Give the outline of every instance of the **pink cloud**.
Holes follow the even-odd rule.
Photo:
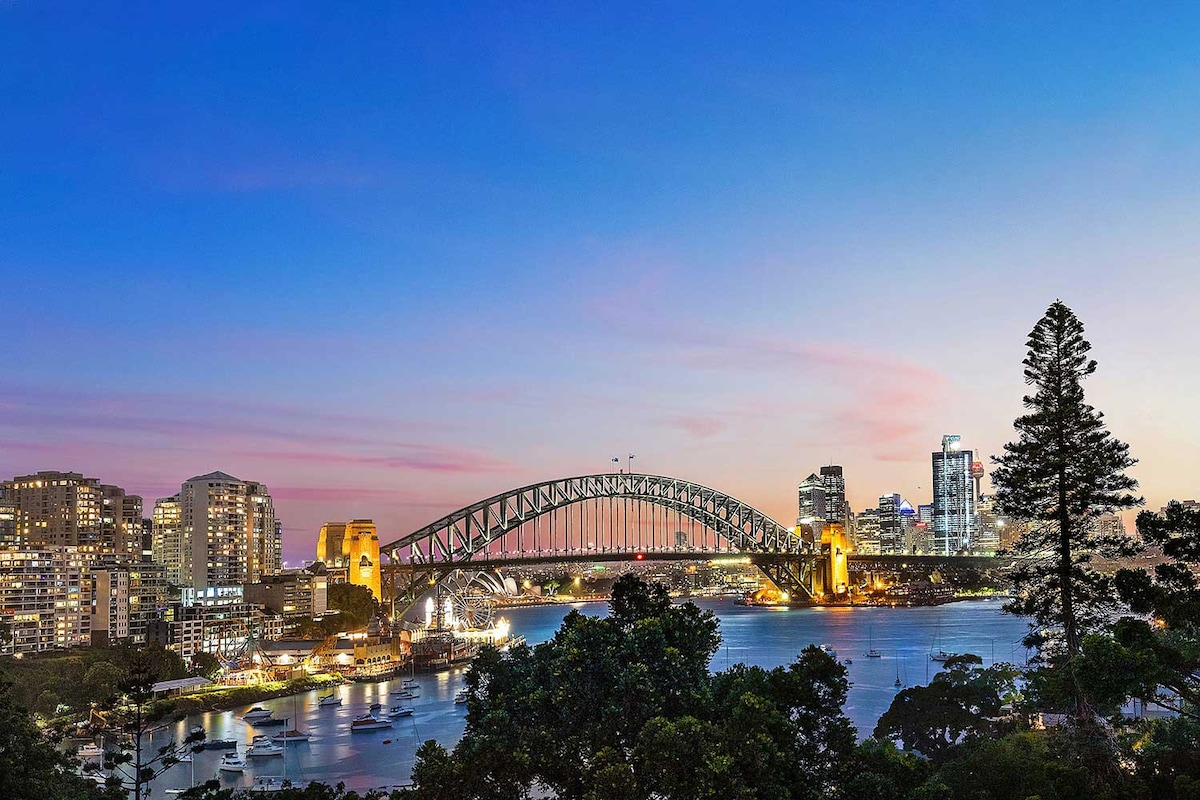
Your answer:
[[[717,435],[729,427],[727,422],[714,416],[688,415],[678,415],[667,420],[668,424],[678,428],[692,436],[699,438],[709,438]]]

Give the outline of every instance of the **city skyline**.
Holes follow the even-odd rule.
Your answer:
[[[277,504],[288,562],[311,557],[323,522],[371,517],[386,541],[478,498],[546,478],[606,471],[611,457],[637,453],[634,469],[716,485],[785,523],[792,519],[797,482],[826,463],[845,464],[848,501],[858,511],[891,491],[920,504],[932,496],[928,459],[945,433],[958,433],[989,469],[1020,411],[1025,334],[1059,296],[1081,317],[1100,367],[1085,387],[1115,436],[1129,443],[1148,508],[1194,496],[1200,444],[1189,414],[1199,381],[1188,369],[1200,205],[1199,10],[1114,7],[1102,15],[1059,9],[779,7],[758,19],[709,7],[680,20],[668,12],[428,10],[344,11],[335,19],[300,9],[73,9],[17,2],[0,7],[0,45],[13,57],[3,80],[0,190],[15,200],[0,218],[1,305],[8,356],[0,373],[0,477],[69,469],[113,483],[153,504],[187,477],[219,470],[265,482]]]

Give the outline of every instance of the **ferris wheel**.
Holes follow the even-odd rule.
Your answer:
[[[456,570],[442,580],[439,587],[438,610],[442,616],[442,624],[448,628],[459,628],[482,630],[492,627],[495,622],[497,598],[511,594],[503,578],[491,571],[468,570]]]

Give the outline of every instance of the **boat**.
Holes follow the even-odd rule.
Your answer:
[[[342,699],[334,694],[332,692],[331,694],[321,697],[318,702],[318,707],[327,707],[340,706],[342,703]]]
[[[306,742],[310,740],[311,736],[304,732],[294,729],[289,729],[278,733],[271,737],[271,741],[282,743],[283,742]]]
[[[254,783],[247,791],[252,794],[271,794],[281,792],[285,787],[285,781],[279,777],[257,776],[254,781]]]
[[[470,694],[468,689],[464,688],[455,693],[454,704],[464,704],[468,701]]]
[[[940,649],[935,653],[930,653],[930,660],[937,662],[944,662],[951,658],[953,658],[955,654],[949,653],[942,649]]]
[[[282,756],[284,752],[283,747],[270,741],[265,735],[256,735],[246,750],[246,756],[250,758],[259,757]]]
[[[394,718],[399,717],[405,717],[412,716],[416,710],[412,707],[400,705],[394,705],[389,710],[389,715]]]
[[[873,647],[873,627],[869,629],[869,648],[865,655],[869,658],[882,658],[882,654],[880,651]]]
[[[243,715],[241,719],[246,722],[252,723],[256,720],[261,719],[268,718],[273,716],[273,711],[265,709],[259,706],[255,706]]]
[[[218,769],[223,772],[240,773],[244,771],[246,764],[237,752],[223,754]]]
[[[848,657],[843,659],[843,664],[850,665],[854,664],[852,658]]]
[[[189,764],[193,762],[193,756],[191,752],[185,752],[180,754],[175,757],[176,763],[185,763]]]
[[[826,644],[822,644],[818,646],[821,651],[835,660],[837,660],[837,652],[830,646]]]
[[[372,714],[367,714],[357,718],[351,722],[350,729],[352,733],[383,729],[392,727],[392,723],[390,719],[381,719]]]
[[[200,743],[200,749],[207,750],[237,749],[239,742],[234,739],[213,739]]]
[[[252,721],[247,721],[248,724],[254,727],[259,727],[280,726],[288,723],[288,718],[278,718],[271,716],[259,717]]]
[[[393,690],[390,695],[399,697],[403,699],[411,699],[415,698],[415,694],[412,690],[406,689],[399,690]]]
[[[105,755],[105,749],[93,743],[80,746],[76,751],[76,757],[85,764],[97,764],[101,762]]]
[[[204,727],[200,725],[194,725],[189,728],[189,736],[201,735],[205,733]]]
[[[409,689],[416,690],[420,688],[420,684],[415,679],[410,677],[403,680],[402,685],[404,688]]]
[[[384,706],[381,702],[375,702],[369,706],[369,711],[372,713],[381,712]]]

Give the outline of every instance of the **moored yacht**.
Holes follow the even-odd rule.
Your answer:
[[[273,712],[259,706],[255,706],[243,715],[241,719],[246,722],[252,723],[256,720],[269,718],[273,716]]]
[[[252,758],[257,757],[278,756],[282,756],[284,752],[283,747],[277,744],[272,743],[265,735],[257,735],[252,740],[246,751],[246,756]]]
[[[415,708],[401,705],[394,705],[389,710],[389,714],[392,718],[407,717],[414,715]]]
[[[334,694],[331,693],[320,698],[318,702],[318,707],[325,707],[340,706],[342,703],[342,699]]]
[[[352,733],[383,729],[392,727],[392,723],[390,719],[381,719],[372,714],[367,714],[357,718],[351,722],[350,729]]]
[[[227,753],[223,755],[219,765],[219,770],[225,772],[240,773],[244,771],[246,763],[236,751],[231,753]]]
[[[304,732],[294,729],[289,729],[278,733],[271,737],[271,741],[279,743],[288,742],[306,742],[310,740],[311,736]]]

